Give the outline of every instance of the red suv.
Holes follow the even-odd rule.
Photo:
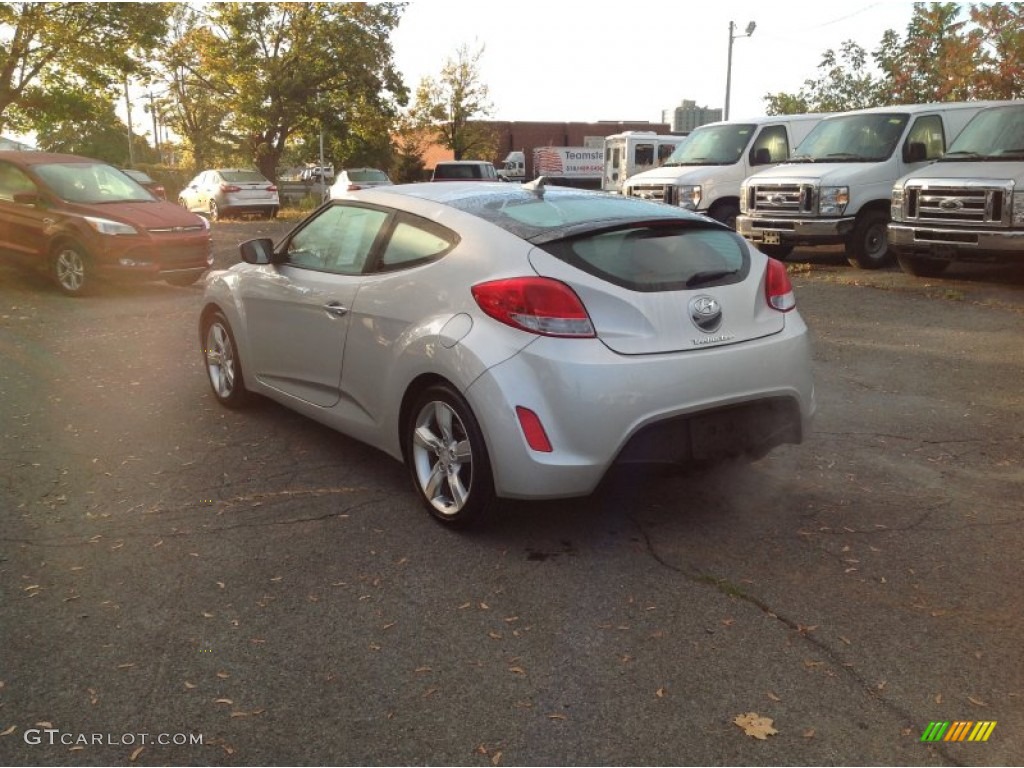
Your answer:
[[[212,241],[207,221],[198,216],[157,198],[121,171],[98,160],[66,154],[8,151],[0,153],[0,250],[38,268],[46,269],[65,293],[76,296],[86,292],[99,277],[113,277],[161,280],[182,286],[194,283],[212,264]]]

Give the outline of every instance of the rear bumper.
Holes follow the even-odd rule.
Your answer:
[[[585,495],[593,491],[611,466],[617,463],[678,463],[746,453],[759,456],[781,443],[801,443],[816,409],[807,328],[794,312],[781,333],[755,341],[669,354],[625,356],[611,352],[598,340],[539,339],[510,359],[486,371],[465,393],[481,424],[490,454],[497,492],[504,497],[540,499]],[[554,450],[548,454],[529,449],[515,416],[515,406],[527,407],[539,416]]]

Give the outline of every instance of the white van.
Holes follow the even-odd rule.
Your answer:
[[[604,139],[604,172],[600,188],[608,192],[619,193],[623,192],[623,184],[629,177],[660,165],[671,155],[676,148],[689,138],[685,135],[659,135],[652,131],[628,131],[608,136]]]
[[[892,191],[891,220],[888,229],[889,242],[903,271],[920,276],[935,276],[944,271],[952,261],[1024,261],[1024,100],[991,107],[977,113],[952,144],[948,152],[936,162],[897,181]]]
[[[710,123],[699,127],[665,161],[661,167],[635,175],[626,180],[622,194],[656,200],[706,214],[733,227],[739,210],[740,184],[754,171],[787,160],[791,151],[826,115],[810,115],[787,115]]]
[[[850,264],[867,270],[892,263],[886,232],[889,221],[891,187],[897,179],[936,160],[976,113],[995,102],[964,102],[882,107],[831,115],[820,122],[803,141],[788,162],[750,176],[743,184],[736,230],[767,254],[783,258],[797,245],[843,244]]]

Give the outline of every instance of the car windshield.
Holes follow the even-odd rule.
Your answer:
[[[267,179],[260,173],[254,170],[224,170],[219,173],[225,182],[236,183],[269,183]]]
[[[88,204],[98,204],[122,202],[151,202],[156,200],[151,193],[128,176],[111,166],[100,163],[81,162],[83,163],[58,163],[35,165],[34,170],[55,195],[68,202]]]
[[[665,162],[665,166],[692,165],[732,165],[739,161],[756,129],[756,125],[736,123],[701,127],[693,131],[682,144],[675,149]]]
[[[790,162],[876,162],[884,160],[891,156],[908,121],[908,115],[904,113],[874,113],[845,115],[822,120],[800,144],[791,158]]]
[[[388,176],[382,171],[374,169],[360,169],[349,171],[348,173],[350,180],[354,182],[389,182]]]
[[[1024,153],[1024,104],[986,109],[980,112],[972,119],[952,144],[942,160],[949,162],[976,159],[1003,159],[1010,155],[1013,159],[1020,159]]]

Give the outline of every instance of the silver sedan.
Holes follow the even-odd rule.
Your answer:
[[[615,463],[704,463],[735,456],[759,457],[780,444],[801,442],[816,410],[807,328],[799,315],[785,265],[767,257],[718,222],[679,209],[638,199],[543,185],[542,180],[526,185],[466,183],[398,185],[350,193],[321,207],[276,245],[266,238],[241,244],[242,264],[208,275],[199,328],[206,370],[217,401],[236,408],[257,392],[406,462],[416,492],[436,519],[453,526],[470,523],[497,498],[542,499],[590,494]]]

